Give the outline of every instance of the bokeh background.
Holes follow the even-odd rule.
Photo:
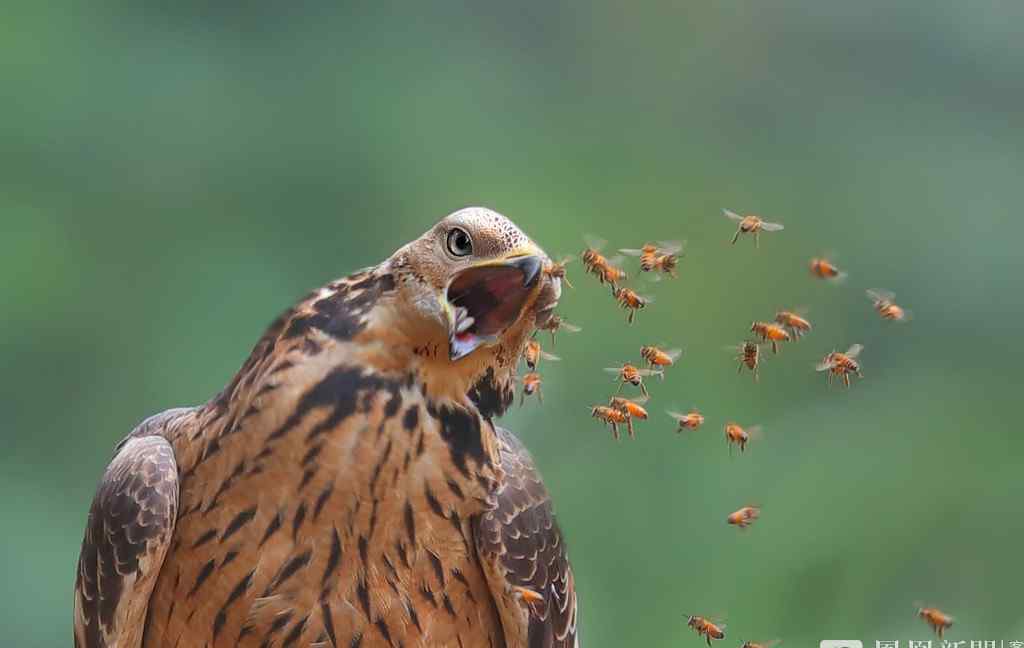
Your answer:
[[[1020,399],[1022,280],[1020,199],[1024,126],[1024,4],[1010,2],[785,0],[670,3],[581,2],[285,3],[41,3],[13,0],[0,27],[0,427],[0,623],[8,646],[69,646],[74,567],[89,500],[115,443],[147,414],[208,399],[231,377],[266,324],[306,290],[383,258],[457,207],[482,203],[508,214],[554,255],[579,253],[586,232],[609,239],[609,250],[672,237],[689,241],[679,280],[637,286],[657,299],[629,328],[606,292],[576,266],[562,313],[585,330],[556,341],[563,362],[544,365],[546,402],[518,408],[504,420],[533,450],[555,497],[576,568],[586,646],[698,646],[683,613],[728,616],[728,644],[778,637],[797,647],[826,638],[925,639],[929,630],[914,616],[916,599],[955,614],[954,639],[1024,640]],[[639,426],[639,440],[617,443],[586,411],[614,389],[602,368],[632,358],[650,341],[686,347],[686,356],[652,392],[652,419]],[[741,342],[752,319],[770,317],[779,306],[808,306],[815,330],[764,363],[760,384],[738,373],[724,346]],[[863,342],[866,378],[849,390],[829,389],[811,367],[825,352]],[[787,230],[733,246],[723,206],[783,222]],[[916,317],[905,326],[882,323],[863,294],[870,286],[892,289]],[[743,455],[729,457],[720,428],[729,419],[764,426],[766,435]],[[805,262],[830,250],[851,276],[842,286],[812,281]],[[695,405],[708,416],[704,431],[679,437],[663,410]],[[763,518],[744,534],[724,524],[726,514],[749,502],[764,506]]]

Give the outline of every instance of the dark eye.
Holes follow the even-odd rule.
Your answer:
[[[448,233],[447,242],[448,251],[455,256],[460,257],[467,256],[472,254],[472,242],[468,233],[459,228],[454,228]]]

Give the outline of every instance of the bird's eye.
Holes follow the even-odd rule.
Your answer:
[[[447,245],[449,252],[455,256],[460,257],[467,256],[472,254],[472,242],[468,233],[460,228],[453,228],[449,233],[447,239]]]

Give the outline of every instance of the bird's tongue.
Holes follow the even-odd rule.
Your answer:
[[[457,359],[469,354],[483,343],[491,341],[505,329],[516,321],[530,293],[529,287],[524,285],[524,274],[519,268],[511,266],[484,266],[463,271],[453,279],[447,290],[447,297],[456,314],[456,320],[453,324],[451,338],[451,358]]]

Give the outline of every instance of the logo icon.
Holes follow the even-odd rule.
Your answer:
[[[822,640],[820,643],[820,648],[864,648],[861,640]]]

